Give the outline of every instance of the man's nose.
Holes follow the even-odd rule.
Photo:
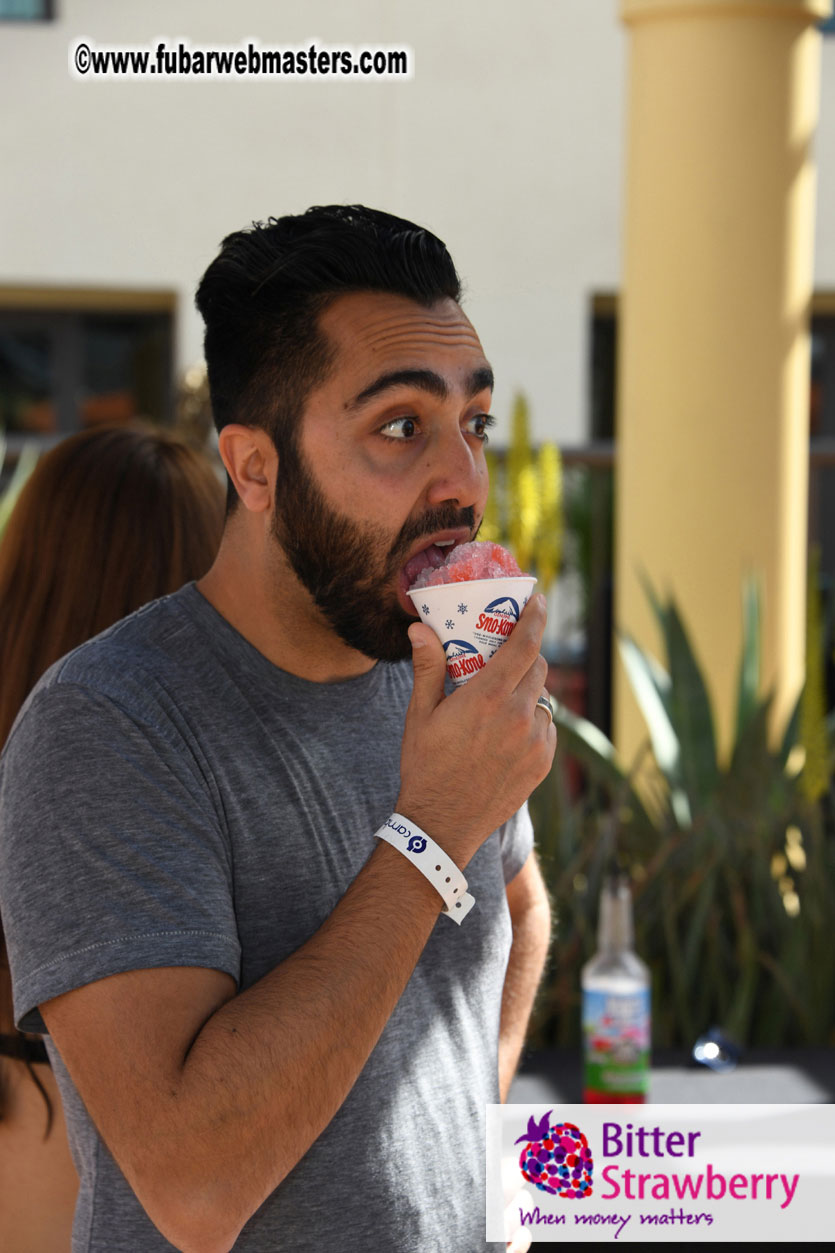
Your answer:
[[[427,494],[427,502],[431,506],[453,501],[461,508],[480,505],[487,488],[487,472],[481,445],[474,446],[461,431],[438,440],[431,467],[431,476]]]

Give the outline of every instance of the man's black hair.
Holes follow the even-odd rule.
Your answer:
[[[435,235],[407,220],[359,205],[312,207],[302,214],[273,218],[226,236],[216,259],[210,264],[197,290],[196,305],[206,324],[204,345],[213,414],[218,431],[230,421],[266,429],[280,454],[292,443],[308,393],[326,377],[334,350],[318,327],[318,317],[333,299],[348,292],[375,291],[402,295],[426,306],[448,297],[460,301],[461,283],[446,247]],[[228,506],[237,499],[230,482]]]

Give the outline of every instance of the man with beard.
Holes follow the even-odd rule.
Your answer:
[[[488,494],[484,455],[493,373],[461,306],[459,280],[442,242],[409,222],[360,207],[328,207],[228,236],[198,289],[214,413],[230,488],[227,524],[217,560],[203,580],[143,609],[59,663],[43,679],[11,734],[0,775],[2,901],[20,1027],[47,1032],[81,1180],[73,1249],[299,1250],[331,1248],[463,1253],[484,1247],[484,1105],[507,1095],[547,945],[549,918],[524,802],[551,765],[557,734],[542,708],[544,601],[534,596],[502,650],[466,687],[444,695],[444,650],[413,612],[405,591],[418,569],[476,534]],[[463,920],[403,852],[378,836],[391,814],[438,847],[431,860],[476,902]]]

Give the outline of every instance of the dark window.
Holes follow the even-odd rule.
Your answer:
[[[172,418],[172,316],[171,312],[65,311],[10,310],[0,308],[0,427],[10,434],[50,435],[69,432],[101,422],[117,422],[143,418],[166,425]]]
[[[617,347],[617,311],[615,298],[600,296],[593,299],[590,350],[590,437],[592,441],[608,441],[614,439]]]
[[[55,9],[54,0],[0,0],[0,20],[17,21],[44,21],[53,20],[55,16]]]
[[[810,433],[812,438],[809,483],[809,544],[819,550],[819,586],[824,620],[827,696],[827,709],[835,708],[835,313],[820,314],[811,317],[811,358]]]
[[[810,467],[809,543],[819,545],[821,552],[821,572],[831,580],[835,580],[835,467],[830,456],[815,456],[816,442],[819,449],[831,448],[835,442],[835,315],[814,315],[811,321],[811,360],[810,431],[813,454]]]

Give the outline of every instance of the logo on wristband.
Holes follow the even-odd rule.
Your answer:
[[[426,849],[427,845],[426,839],[422,836],[413,834],[410,828],[403,824],[396,824],[389,818],[384,825],[407,840],[407,847],[409,852],[416,853],[421,853]]]

